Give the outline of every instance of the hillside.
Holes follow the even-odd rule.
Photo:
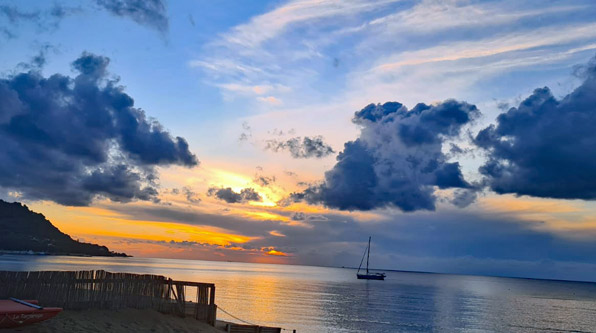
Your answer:
[[[27,206],[17,202],[11,203],[0,200],[0,252],[5,251],[23,251],[42,252],[48,254],[75,255],[108,256],[127,256],[126,254],[113,252],[106,247],[95,244],[85,243],[74,240],[68,235],[62,232],[57,228],[42,214],[31,211]]]

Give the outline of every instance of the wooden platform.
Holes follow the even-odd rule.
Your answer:
[[[227,323],[225,327],[226,332],[231,333],[281,333],[282,328],[271,327],[252,325],[244,325],[231,323]],[[295,329],[293,333],[296,333]]]

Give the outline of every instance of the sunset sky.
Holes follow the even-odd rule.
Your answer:
[[[76,239],[107,245],[110,249],[136,256],[340,266],[358,266],[369,235],[373,238],[371,266],[388,269],[590,280],[596,277],[596,3],[592,1],[355,0],[233,1],[98,0],[94,1],[3,1],[0,9],[0,199],[23,202]]]

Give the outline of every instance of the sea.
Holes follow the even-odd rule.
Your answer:
[[[94,270],[101,269],[113,272],[125,272],[162,275],[180,280],[215,283],[219,319],[243,323],[239,320],[259,325],[280,327],[299,332],[596,332],[596,283],[460,275],[388,271],[386,281],[356,280],[356,269],[304,266],[189,260],[137,258],[82,257],[19,255],[0,255],[0,270],[26,271],[49,270]]]

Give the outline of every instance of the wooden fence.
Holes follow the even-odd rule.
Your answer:
[[[217,308],[215,304],[215,284],[177,281],[162,276],[125,273],[112,273],[101,270],[96,271],[50,271],[22,272],[0,271],[0,299],[11,297],[23,299],[37,299],[42,305],[61,307],[65,309],[116,309],[125,308],[152,309],[165,313],[175,314],[181,316],[191,316],[200,321],[215,325]],[[194,296],[195,301],[185,298],[189,294]],[[196,294],[192,292],[188,293],[187,289],[196,289]]]

